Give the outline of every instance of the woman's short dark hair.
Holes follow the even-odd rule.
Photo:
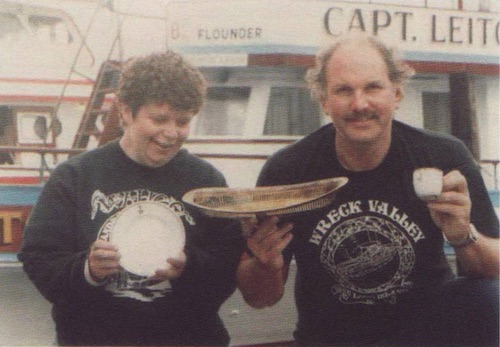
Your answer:
[[[176,111],[188,111],[198,113],[204,101],[207,85],[206,81],[200,71],[177,53],[170,51],[156,53],[143,57],[130,59],[126,62],[121,76],[117,93],[118,100],[130,108],[134,117],[143,105],[150,103],[167,104]]]

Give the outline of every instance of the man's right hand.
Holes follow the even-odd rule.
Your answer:
[[[278,225],[278,218],[274,217],[269,217],[258,223],[257,219],[245,219],[241,221],[243,232],[247,239],[247,243],[248,251],[244,253],[241,258],[237,273],[237,278],[238,286],[246,302],[253,307],[260,308],[273,305],[279,301],[284,293],[286,280],[288,273],[288,268],[285,263],[282,253],[292,239],[292,235],[290,232],[292,228],[292,224],[288,223],[281,226]]]
[[[271,271],[277,271],[282,269],[284,265],[282,253],[293,237],[290,232],[293,225],[289,223],[279,227],[277,224],[279,220],[276,216],[264,219],[260,224],[256,219],[245,219],[241,221],[243,230],[247,236],[247,246],[261,266]]]
[[[95,281],[98,282],[102,281],[112,274],[119,272],[121,268],[119,263],[120,257],[117,247],[106,241],[98,240],[92,244],[88,257],[89,267],[90,274]]]

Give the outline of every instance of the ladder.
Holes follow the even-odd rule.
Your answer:
[[[98,140],[98,144],[101,145],[117,137],[117,133],[119,130],[119,116],[118,107],[114,101],[110,107],[106,107],[106,98],[113,97],[118,85],[119,78],[121,74],[121,64],[116,61],[109,60],[104,62],[101,66],[96,79],[90,98],[83,115],[73,143],[72,148],[77,149],[85,149],[88,145],[91,136],[93,136]],[[104,120],[104,128],[102,132],[98,130],[97,121],[100,119]]]

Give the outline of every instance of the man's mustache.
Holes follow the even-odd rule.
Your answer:
[[[352,112],[346,116],[345,120],[350,121],[363,120],[374,119],[378,117],[378,115],[376,112],[370,111],[367,111],[363,112]]]

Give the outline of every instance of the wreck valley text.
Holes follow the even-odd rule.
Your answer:
[[[324,29],[328,35],[339,36],[351,31],[361,31],[376,35],[386,33],[397,36],[403,41],[422,41],[434,43],[469,44],[467,45],[477,44],[483,46],[498,46],[500,42],[500,22],[495,13],[481,13],[476,16],[454,15],[437,12],[433,14],[419,14],[407,11],[369,10],[358,8],[329,7],[326,11],[323,18]]]
[[[330,211],[323,220],[319,221],[311,237],[310,242],[319,245],[324,235],[330,231],[336,223],[367,211],[375,215],[383,216],[389,220],[393,221],[406,231],[411,238],[416,242],[424,238],[425,237],[421,229],[414,222],[410,220],[408,215],[402,212],[396,207],[388,203],[376,200],[369,200],[365,206],[362,201],[353,201],[342,204],[336,209]]]

